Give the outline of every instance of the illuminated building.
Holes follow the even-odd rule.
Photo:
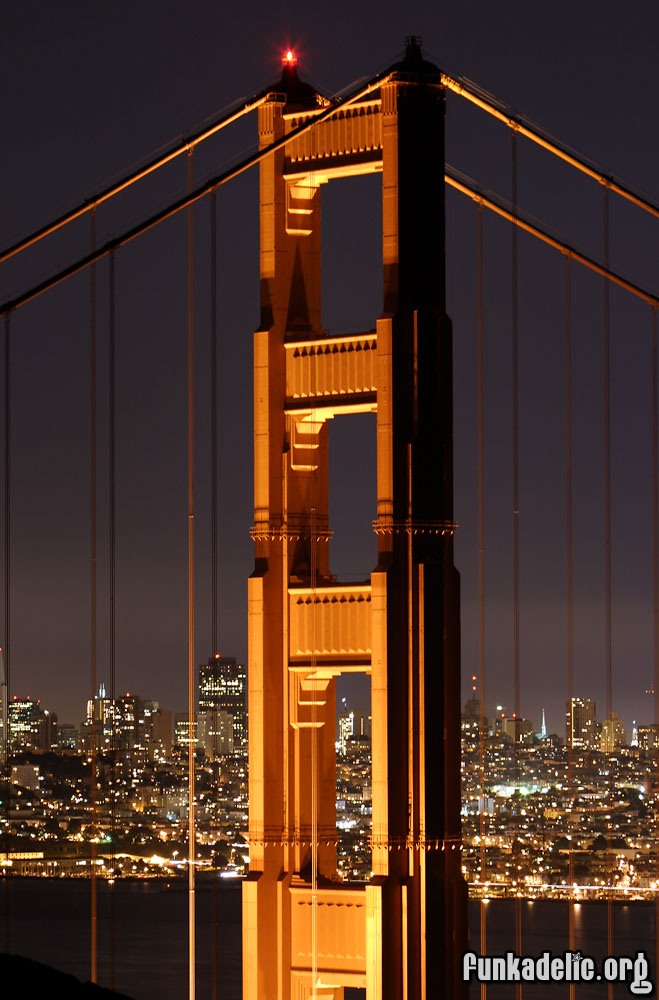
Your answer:
[[[339,715],[339,736],[338,745],[340,753],[345,754],[347,746],[348,739],[351,738],[354,732],[354,713],[346,710]]]
[[[234,716],[227,711],[223,710],[200,710],[197,715],[197,733],[198,741],[204,748],[207,757],[212,759],[221,756],[234,753]]]
[[[210,736],[210,746],[215,754],[237,751],[247,746],[247,675],[245,666],[237,662],[236,658],[217,654],[199,667],[199,713],[204,713],[208,721],[206,731]],[[228,751],[220,749],[220,742],[224,746],[228,745],[229,735],[227,720],[220,724],[219,713],[227,713],[232,718],[230,740],[232,749]],[[214,736],[214,728],[217,723],[217,732]]]
[[[640,750],[652,750],[659,745],[659,725],[655,724],[639,726],[637,731],[638,739],[638,746]]]
[[[502,732],[514,742],[527,742],[531,740],[533,735],[533,730],[532,721],[514,716],[513,717],[505,718],[502,723]]]
[[[40,701],[28,698],[22,699],[15,696],[8,706],[8,726],[10,751],[15,752],[25,749],[48,750],[57,743],[57,716],[41,708]]]
[[[176,746],[180,748],[187,747],[191,740],[197,745],[198,743],[196,716],[190,727],[189,717],[188,713],[177,713],[174,718],[174,741]]]
[[[78,750],[78,732],[75,726],[70,723],[63,723],[58,724],[57,745],[58,749],[73,750]]]
[[[87,701],[86,724],[90,726],[95,723],[98,724],[99,731],[103,736],[107,735],[109,737],[111,734],[111,721],[113,717],[113,712],[111,699],[107,697],[105,686],[101,681],[99,686],[99,690],[97,695]]]
[[[618,717],[617,712],[612,712],[608,718],[603,721],[600,736],[600,748],[602,752],[607,753],[613,752],[617,748],[626,745],[626,735],[623,722]]]
[[[589,699],[574,698],[566,703],[566,741],[568,746],[577,749],[596,749],[598,745],[596,718],[596,703]]]
[[[170,752],[172,745],[172,720],[171,711],[163,708],[156,702],[145,702],[145,713],[148,717],[150,728],[150,745],[154,754],[164,756]]]
[[[107,749],[111,747],[118,751],[126,751],[130,753],[143,752],[150,757],[166,753],[171,747],[171,712],[161,709],[158,702],[144,699],[129,692],[113,700],[107,696],[105,686],[101,682],[98,695],[87,703],[86,735],[82,737],[87,740],[89,728],[94,722],[97,726],[99,735],[99,747]]]

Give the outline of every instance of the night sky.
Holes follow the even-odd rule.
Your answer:
[[[300,4],[116,3],[105,6],[75,2],[10,4],[3,15],[3,126],[1,242],[6,247],[219,111],[275,82],[285,47],[295,47],[303,77],[331,95],[399,60],[407,33],[421,34],[426,56],[454,76],[464,76],[659,202],[659,133],[656,128],[658,7],[655,3],[492,3],[309,6]],[[180,215],[117,253],[116,261],[117,413],[116,692],[130,690],[179,712],[186,709],[187,645],[186,456],[186,225]],[[37,697],[63,721],[80,722],[89,692],[89,367],[90,279],[87,271],[12,316],[12,693]],[[563,733],[566,691],[565,448],[565,262],[561,255],[519,235],[521,683],[522,712],[538,726],[543,705],[551,728]],[[613,705],[627,724],[652,722],[652,649],[650,308],[615,289],[611,293]],[[258,322],[258,175],[254,169],[218,192],[219,438],[220,653],[246,658],[246,580],[252,568],[252,334]],[[511,226],[485,215],[485,417],[486,703],[512,706]],[[604,567],[602,381],[603,280],[572,266],[575,568],[575,695],[595,698],[604,718]],[[451,190],[447,194],[448,305],[455,335],[456,558],[462,577],[464,678],[476,667],[476,209]],[[380,181],[373,177],[333,183],[323,191],[324,323],[333,333],[372,328],[381,309]],[[331,427],[333,570],[342,579],[364,578],[374,565],[375,418],[338,418]],[[210,656],[209,199],[195,208],[197,392],[197,663]],[[519,139],[519,205],[598,258],[602,251],[602,189]],[[482,185],[511,197],[511,132],[449,94],[446,159]],[[97,267],[98,405],[98,679],[108,681],[108,264]],[[611,196],[611,265],[650,289],[659,287],[656,252],[659,223]],[[120,232],[186,190],[183,158],[98,211],[97,242]],[[0,298],[11,297],[89,248],[88,218],[3,266]],[[199,180],[255,148],[257,123],[252,116],[197,150],[194,175]]]

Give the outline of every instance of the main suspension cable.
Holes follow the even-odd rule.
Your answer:
[[[523,116],[512,115],[497,100],[466,80],[458,80],[442,72],[441,83],[450,91],[470,102],[536,144],[594,180],[605,185],[612,191],[655,217],[659,219],[659,206],[616,179],[610,174],[563,144]],[[238,109],[223,116],[207,127],[185,138],[164,154],[158,155],[120,181],[105,188],[91,196],[82,203],[0,252],[0,263],[10,258],[110,199],[176,158],[262,105],[267,99],[267,94],[254,98]]]
[[[280,139],[248,156],[235,166],[211,177],[197,188],[178,199],[121,235],[108,241],[99,249],[77,260],[48,278],[0,306],[0,316],[16,309],[99,260],[185,209],[229,181],[240,175],[280,148],[306,133],[319,124],[380,87],[389,74],[374,78],[367,86],[336,104],[319,112],[313,119],[293,130]]]
[[[88,212],[94,211],[97,207],[194,147],[212,136],[264,103],[266,96],[253,99],[238,110],[225,115],[211,125],[182,140],[165,154],[158,155],[120,181],[101,190],[73,209],[63,214],[13,245],[0,252],[0,263],[14,256]]]
[[[486,195],[474,181],[447,165],[445,180],[446,184],[460,193],[465,195],[505,220],[511,222],[517,227],[557,250],[568,255],[574,260],[654,307],[659,307],[659,295],[632,282],[576,248],[567,241],[552,234],[520,213],[516,214],[506,207],[490,192]]]
[[[465,99],[512,129],[515,133],[523,136],[586,175],[654,217],[659,218],[659,206],[616,179],[611,175],[573,150],[562,144],[539,127],[522,116],[514,115],[494,98],[467,81],[455,79],[442,72],[441,77],[442,83],[448,90]]]
[[[329,111],[325,111],[311,122],[301,126],[284,137],[248,157],[235,167],[211,178],[200,187],[121,235],[109,241],[93,253],[80,258],[58,272],[0,306],[0,316],[17,309],[131,241],[241,174],[288,142],[309,130],[332,113],[364,96],[380,85],[380,80]],[[449,186],[466,195],[503,218],[554,248],[571,255],[575,260],[653,306],[659,306],[659,296],[604,267],[592,258],[578,250],[565,240],[556,237],[520,215],[516,217],[491,195],[487,197],[469,178],[447,165],[445,181]]]

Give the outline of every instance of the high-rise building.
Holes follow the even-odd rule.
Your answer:
[[[228,727],[226,721],[221,726],[221,713],[227,713],[232,719],[232,752],[239,751],[247,746],[247,674],[245,666],[237,662],[236,657],[222,656],[217,654],[199,667],[199,714],[206,714],[206,732],[210,735],[205,738],[207,750],[216,756],[222,753],[221,745],[227,746]]]
[[[7,717],[10,750],[15,751],[26,749],[49,750],[57,741],[57,716],[41,708],[40,701],[29,698],[21,699],[15,696],[8,706]]]
[[[338,747],[341,754],[345,755],[347,748],[347,743],[354,733],[354,712],[345,710],[340,714],[338,723],[339,733]]]
[[[174,739],[175,745],[179,748],[187,748],[191,741],[198,745],[197,724],[196,713],[191,727],[188,713],[177,713],[174,717]]]
[[[91,730],[95,723],[98,735],[99,746],[110,745],[113,730],[114,710],[112,701],[107,695],[104,683],[100,682],[98,694],[87,701],[86,727]]]
[[[68,723],[62,723],[58,725],[57,746],[58,750],[78,750],[78,732],[74,724]]]
[[[145,715],[149,715],[151,739],[151,745],[155,756],[163,756],[170,752],[172,745],[172,718],[171,711],[163,708],[156,702],[145,702]]]
[[[626,744],[626,735],[623,721],[619,719],[616,712],[612,712],[607,719],[603,721],[600,739],[600,749],[605,753],[613,752],[617,748]]]
[[[566,741],[568,746],[577,749],[596,749],[598,745],[596,719],[596,702],[590,699],[572,698],[566,705]]]
[[[533,734],[533,727],[531,721],[520,717],[513,716],[503,719],[502,730],[505,735],[515,742],[531,742]]]
[[[210,758],[234,753],[233,717],[227,710],[205,710],[199,712],[197,716],[198,723],[197,730],[198,742],[203,745],[206,755]]]
[[[659,725],[655,724],[651,724],[643,726],[638,726],[637,732],[638,744],[639,750],[645,751],[654,750],[659,744]]]
[[[143,752],[149,757],[159,756],[171,749],[171,713],[160,708],[158,702],[143,699],[128,692],[114,700],[107,696],[105,685],[101,683],[98,694],[87,702],[87,717],[83,738],[88,739],[94,723],[98,734],[98,748],[107,750],[112,747],[118,751]]]

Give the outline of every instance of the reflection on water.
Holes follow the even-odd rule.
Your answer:
[[[569,948],[568,921],[569,903],[562,901],[522,901],[522,953],[535,957],[547,950],[559,955]],[[633,902],[626,904],[615,902],[613,906],[613,954],[634,956],[638,950],[644,951],[650,964],[650,977],[656,982],[655,955],[655,928],[656,908],[654,902]],[[607,902],[589,901],[574,905],[575,949],[585,956],[592,956],[599,964],[607,955]],[[486,951],[491,955],[504,954],[506,950],[515,951],[515,900],[491,900],[486,906]],[[524,1000],[550,1000],[569,996],[569,985],[548,983],[526,984],[522,985]],[[574,993],[579,1000],[608,1000],[607,984],[603,982],[576,984]],[[470,941],[472,950],[480,952],[480,903],[473,900],[470,904]],[[486,995],[493,998],[514,997],[515,987],[508,984],[489,984]],[[631,997],[625,984],[616,984],[613,993],[614,998]],[[481,996],[478,985],[472,984],[469,998]]]
[[[115,921],[115,988],[138,1000],[179,1000],[187,995],[187,884],[147,880],[133,882],[99,883],[99,983],[110,986],[110,906],[114,899]],[[85,979],[89,978],[89,883],[82,880],[13,879],[10,883],[11,950]],[[217,948],[217,997],[223,1000],[241,1000],[241,886],[218,881],[214,889],[208,883],[197,886],[197,998],[211,1000],[213,993],[213,937]],[[568,946],[568,905],[565,901],[522,901],[522,947],[525,954],[537,956],[547,949],[560,955]],[[644,949],[651,964],[651,977],[655,980],[655,903],[613,904],[615,955],[632,954]],[[607,903],[585,901],[574,908],[576,949],[601,961],[607,953]],[[515,901],[494,899],[487,904],[486,931],[488,953],[492,955],[515,949]],[[570,995],[567,984],[523,984],[523,1000],[553,1000]],[[608,1000],[606,983],[579,984],[576,989],[577,1000]],[[470,902],[470,940],[473,951],[480,952],[480,903]],[[513,985],[489,984],[486,995],[493,999],[516,996]],[[4,942],[4,905],[0,899],[0,942]],[[625,986],[617,985],[613,993],[616,999],[630,996]],[[471,985],[470,998],[480,998],[479,986]],[[5,888],[0,882],[0,897]]]

